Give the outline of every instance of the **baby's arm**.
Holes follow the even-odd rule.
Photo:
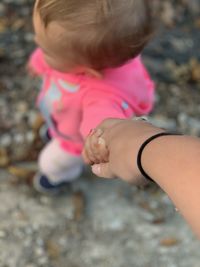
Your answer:
[[[113,98],[113,96],[108,94],[99,93],[96,91],[91,92],[93,93],[88,94],[85,98],[83,105],[83,117],[80,130],[81,134],[85,141],[85,149],[83,153],[84,160],[89,164],[92,164],[102,162],[107,162],[108,160],[109,153],[103,138],[103,132],[95,131],[95,127],[105,119],[114,117],[123,119],[127,117],[126,116],[123,111],[123,110],[119,104],[122,101],[116,101],[116,98]]]

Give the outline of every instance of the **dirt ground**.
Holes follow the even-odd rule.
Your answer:
[[[0,267],[133,267],[200,267],[200,244],[166,195],[154,185],[142,190],[119,181],[109,181],[93,177],[89,169],[60,196],[52,197],[38,194],[31,188],[31,179],[36,169],[36,159],[42,144],[37,132],[40,122],[39,116],[34,104],[39,86],[39,80],[28,77],[25,71],[25,65],[29,54],[34,47],[30,16],[33,0],[1,0],[0,6],[0,183]],[[167,0],[159,1],[155,0],[155,17],[159,18],[159,28],[153,41],[145,50],[143,57],[148,68],[157,83],[156,104],[150,119],[159,126],[177,130],[190,134],[200,136],[200,44],[200,25],[199,0]]]

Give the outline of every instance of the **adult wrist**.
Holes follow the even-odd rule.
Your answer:
[[[140,170],[137,165],[137,161],[138,153],[143,143],[152,136],[159,133],[163,130],[159,128],[157,128],[152,126],[152,127],[148,129],[144,129],[140,135],[140,131],[137,133],[135,132],[136,126],[137,125],[133,125],[132,133],[130,132],[128,140],[131,140],[128,143],[124,152],[124,157],[126,157],[124,161],[126,163],[126,167],[127,171],[129,174],[129,178],[128,180],[134,182],[132,183],[136,184],[136,180],[138,184],[142,184],[147,182],[147,179],[142,175]],[[140,124],[138,125],[139,129],[140,129],[141,125]],[[131,138],[132,135],[135,138]]]
[[[155,180],[151,175],[151,173],[147,173],[149,172],[144,167],[143,160],[144,162],[144,157],[145,149],[152,143],[156,141],[158,141],[158,139],[168,136],[173,136],[182,135],[178,133],[162,132],[161,132],[156,134],[155,134],[150,137],[143,142],[139,149],[137,156],[137,165],[140,172],[145,179],[151,182],[155,182]],[[153,160],[153,158],[149,159],[152,160]],[[156,154],[156,151],[155,152]]]

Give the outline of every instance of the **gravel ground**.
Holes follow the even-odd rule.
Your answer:
[[[36,169],[35,161],[42,144],[38,136],[38,129],[41,123],[40,117],[34,106],[39,82],[28,77],[25,71],[25,64],[29,53],[34,47],[30,16],[33,0],[1,0],[0,6],[0,157],[0,267],[130,267],[196,267],[200,267],[199,243],[165,194],[155,186],[151,186],[145,190],[136,188],[119,181],[110,181],[94,178],[88,170],[59,197],[50,197],[38,194],[31,188],[31,179]],[[159,1],[155,0],[155,15],[160,18],[158,34],[145,51],[144,60],[157,83],[157,90],[155,111],[150,116],[152,121],[160,126],[172,129],[176,128],[182,132],[200,136],[200,123],[199,119],[200,111],[200,37],[199,0],[167,0]]]

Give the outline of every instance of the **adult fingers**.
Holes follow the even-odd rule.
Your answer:
[[[112,179],[116,177],[115,176],[111,170],[109,164],[110,163],[99,163],[101,164],[96,164],[92,166],[92,172],[96,175],[100,177]]]

